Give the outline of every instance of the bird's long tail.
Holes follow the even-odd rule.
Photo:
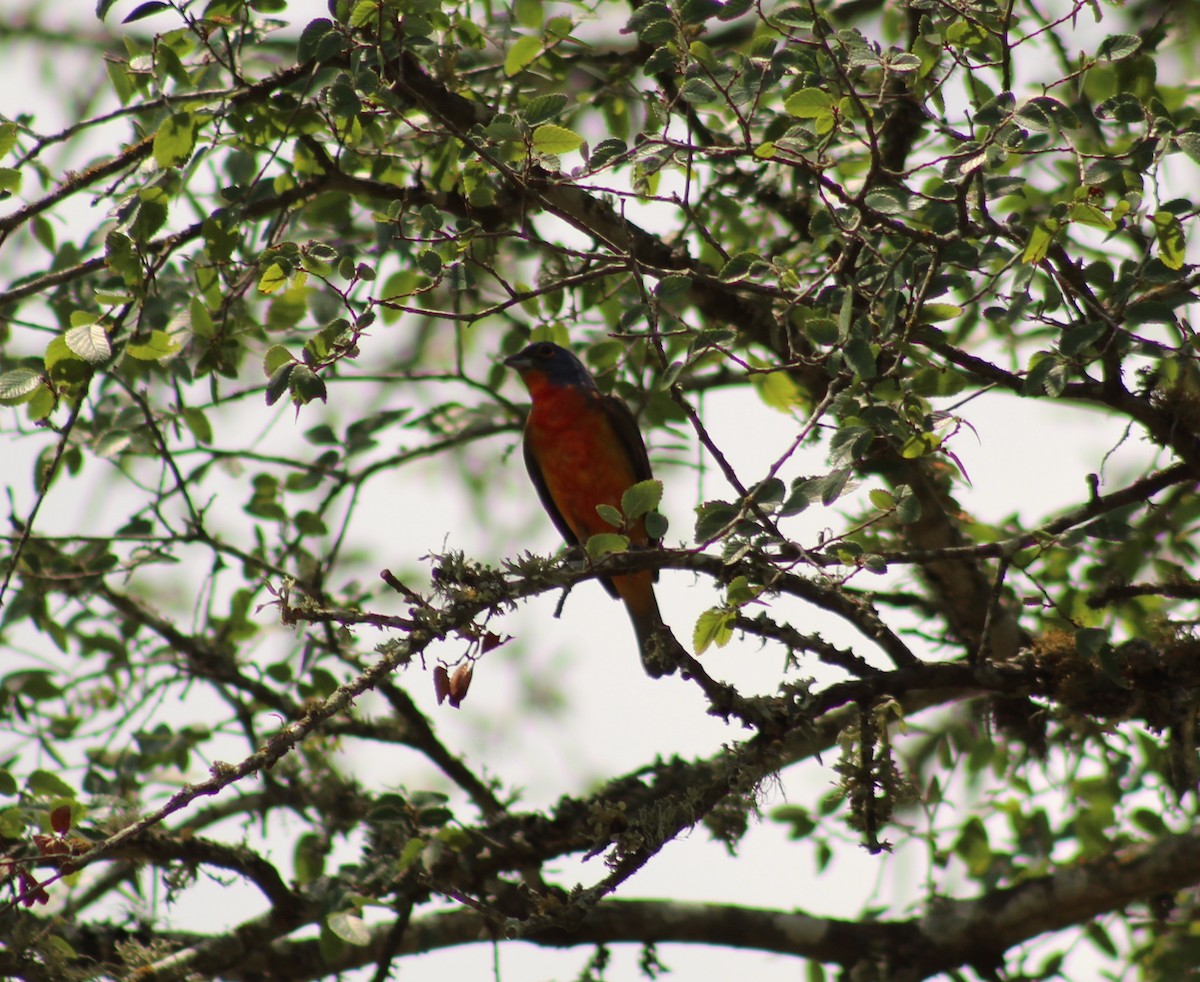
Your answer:
[[[625,577],[613,577],[619,593],[627,609],[636,634],[644,667],[649,676],[656,678],[673,673],[686,651],[663,621],[649,574],[635,574]]]

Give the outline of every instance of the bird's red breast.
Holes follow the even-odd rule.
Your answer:
[[[532,408],[526,427],[526,438],[530,452],[538,464],[549,495],[581,545],[592,535],[616,530],[596,512],[597,505],[606,504],[619,508],[622,494],[639,479],[628,453],[604,408],[602,397],[596,390],[549,384],[535,372],[525,378],[532,397]],[[644,545],[647,540],[643,522],[627,532],[635,544]]]

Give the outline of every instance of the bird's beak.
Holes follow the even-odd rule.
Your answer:
[[[520,372],[525,370],[531,368],[533,363],[531,358],[523,352],[519,352],[509,356],[503,360],[503,364]]]

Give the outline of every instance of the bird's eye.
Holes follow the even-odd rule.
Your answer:
[[[535,353],[539,358],[548,358],[552,356],[553,350],[552,346],[546,343],[539,345]]]

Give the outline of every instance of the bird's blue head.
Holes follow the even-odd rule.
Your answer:
[[[569,350],[550,342],[534,342],[519,352],[504,359],[504,364],[516,370],[531,389],[534,382],[555,387],[567,386],[596,389],[595,381],[581,361]]]

